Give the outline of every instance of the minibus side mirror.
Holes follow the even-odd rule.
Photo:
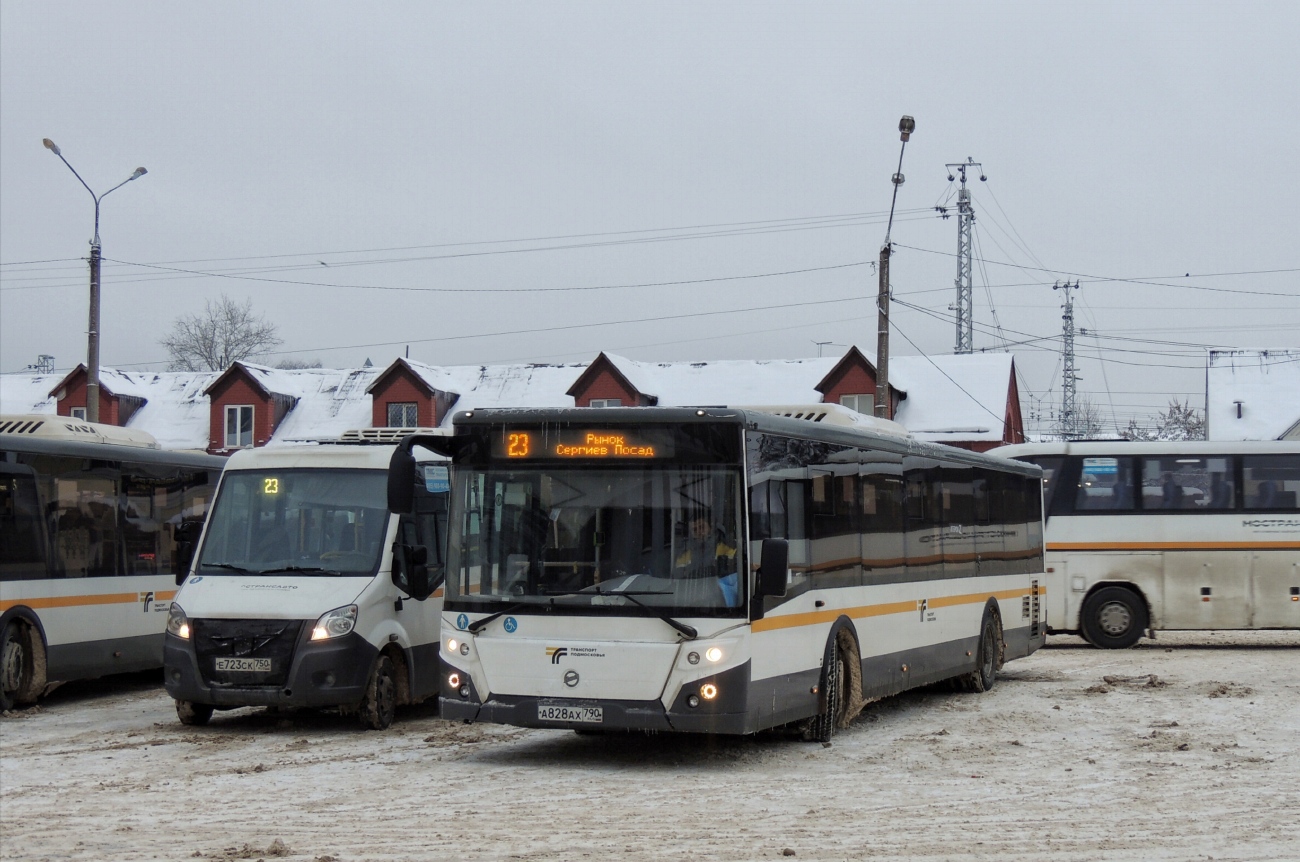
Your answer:
[[[201,523],[191,521],[181,523],[176,527],[174,535],[176,543],[176,548],[173,560],[173,564],[175,571],[175,582],[178,586],[182,584],[186,578],[194,556],[195,545],[201,530]]]
[[[431,595],[435,587],[435,579],[431,574],[428,564],[428,549],[422,545],[410,545],[395,543],[393,550],[392,580],[395,585],[409,594],[411,598],[422,601]]]
[[[390,512],[397,514],[406,514],[411,512],[414,506],[414,478],[416,461],[409,449],[404,446],[397,446],[390,460],[387,481],[387,505]]]
[[[784,539],[764,539],[762,543],[758,579],[758,592],[760,596],[782,597],[786,596],[788,575],[788,542]]]

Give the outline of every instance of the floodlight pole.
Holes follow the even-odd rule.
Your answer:
[[[100,277],[101,247],[99,231],[100,203],[104,197],[129,182],[147,173],[145,167],[138,167],[129,178],[97,196],[62,155],[58,146],[51,140],[47,138],[42,140],[44,146],[58,156],[91,195],[94,202],[94,230],[89,261],[90,271],[90,288],[86,395],[86,421],[99,422],[100,368],[99,321],[100,315]]]
[[[889,388],[889,268],[891,249],[890,236],[898,188],[905,180],[901,167],[906,144],[915,128],[915,120],[910,116],[905,115],[900,119],[899,128],[902,143],[898,167],[892,178],[894,188],[885,241],[880,251],[878,267],[878,328],[876,401],[874,411],[876,417],[890,420],[892,403]]]

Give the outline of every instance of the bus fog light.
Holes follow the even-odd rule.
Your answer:
[[[688,654],[687,659],[688,663],[692,665],[698,664],[700,660],[700,656],[699,653],[693,651]]]
[[[459,695],[463,698],[468,698],[470,693],[470,688],[468,684],[463,684],[458,690]]]
[[[470,649],[468,643],[462,643],[460,646],[459,651],[462,656],[468,656]]]
[[[721,649],[715,646],[707,649],[704,656],[711,662],[715,663],[721,660],[723,653]]]
[[[698,695],[692,694],[687,698],[686,702],[689,708],[697,708],[700,703],[700,699]]]
[[[448,678],[448,683],[451,688],[456,689],[461,685],[461,676],[457,673],[451,673]]]
[[[706,700],[710,701],[716,698],[718,694],[718,689],[716,685],[711,683],[706,683],[700,687],[700,695]]]

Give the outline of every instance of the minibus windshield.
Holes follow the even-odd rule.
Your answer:
[[[389,514],[386,507],[386,473],[380,470],[309,469],[227,471],[220,487],[205,536],[196,573],[203,575],[247,575],[370,576],[377,570]]]

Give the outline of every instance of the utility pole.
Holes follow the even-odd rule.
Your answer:
[[[951,163],[946,165],[949,172],[948,181],[954,181],[954,169],[960,176],[960,188],[958,194],[958,245],[957,254],[958,270],[955,282],[957,295],[955,305],[949,309],[955,311],[956,331],[955,354],[969,354],[973,352],[973,308],[971,231],[974,218],[970,192],[967,186],[967,168],[980,168],[980,181],[987,181],[980,164],[969,157],[965,163]]]
[[[91,195],[94,202],[94,230],[89,261],[90,271],[90,287],[86,399],[86,422],[98,422],[100,393],[100,345],[99,341],[101,244],[99,235],[100,205],[103,198],[113,191],[147,173],[145,167],[138,167],[129,178],[97,196],[62,155],[59,147],[46,137],[42,144],[61,159]]]
[[[1054,284],[1053,290],[1062,290],[1064,298],[1063,327],[1063,387],[1061,413],[1059,427],[1064,438],[1068,440],[1079,436],[1078,419],[1076,408],[1076,384],[1078,380],[1075,363],[1074,337],[1075,333],[1072,297],[1071,291],[1080,289],[1078,280],[1072,285],[1067,280],[1064,284],[1058,283]]]
[[[905,180],[901,167],[906,144],[915,128],[915,121],[911,116],[905,115],[900,119],[899,127],[901,142],[898,169],[891,178],[894,187],[886,236],[880,252],[878,270],[878,323],[876,396],[874,407],[875,417],[890,420],[891,399],[889,389],[889,270],[892,224],[898,188]]]

